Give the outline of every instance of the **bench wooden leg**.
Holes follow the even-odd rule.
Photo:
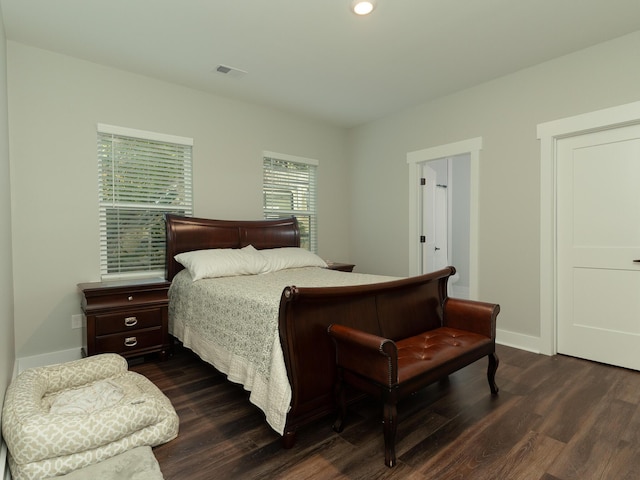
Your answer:
[[[385,465],[388,467],[393,467],[396,463],[395,446],[397,427],[397,410],[395,402],[385,402],[383,415],[384,419],[384,432],[385,454]]]
[[[492,395],[497,395],[499,390],[498,386],[495,382],[495,376],[499,363],[499,358],[495,352],[488,356],[489,364],[488,362],[487,376]]]
[[[338,409],[337,417],[333,425],[333,430],[338,433],[342,432],[344,428],[344,424],[346,416],[346,400],[343,376],[343,369],[338,366],[337,373],[337,379],[335,387],[335,397]]]

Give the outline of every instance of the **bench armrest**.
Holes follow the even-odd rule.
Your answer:
[[[395,343],[391,340],[353,328],[342,325],[333,324],[328,327],[328,332],[334,342],[336,349],[336,362],[338,366],[387,386],[397,383],[397,348]]]
[[[496,318],[500,310],[500,305],[476,301],[448,297],[444,305],[443,326],[468,331],[482,335],[495,340],[496,332]]]

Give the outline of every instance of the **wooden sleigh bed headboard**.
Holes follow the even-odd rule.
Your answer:
[[[165,214],[166,230],[166,280],[171,281],[178,272],[185,268],[174,259],[177,254],[189,251],[218,248],[241,248],[251,244],[257,249],[262,249],[282,247],[300,247],[300,233],[296,217],[274,220],[235,221],[227,220],[218,220],[179,216],[171,214]]]

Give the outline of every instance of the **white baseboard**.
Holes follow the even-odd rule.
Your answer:
[[[0,479],[5,480],[10,480],[11,478],[7,462],[7,449],[6,445],[3,440],[0,444]]]
[[[10,470],[7,461],[7,447],[0,433],[0,480],[11,480]],[[14,362],[14,366],[12,374],[11,381],[15,379],[18,373],[18,362],[17,358]]]
[[[535,353],[542,353],[541,344],[541,338],[509,331],[497,329],[496,334],[496,343],[507,346]]]
[[[82,358],[81,349],[77,347],[76,349],[72,349],[53,352],[32,356],[18,358],[17,360],[18,373],[30,368],[62,363],[75,360]]]

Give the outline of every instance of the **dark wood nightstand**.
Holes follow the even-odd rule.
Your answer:
[[[355,264],[351,264],[335,262],[327,262],[328,268],[332,270],[336,270],[346,272],[352,272],[355,266]]]
[[[160,279],[86,283],[77,285],[82,294],[82,309],[87,318],[86,337],[86,356],[109,352],[117,353],[125,357],[134,357],[156,352],[165,358],[171,347],[168,332],[168,290],[171,283]]]

